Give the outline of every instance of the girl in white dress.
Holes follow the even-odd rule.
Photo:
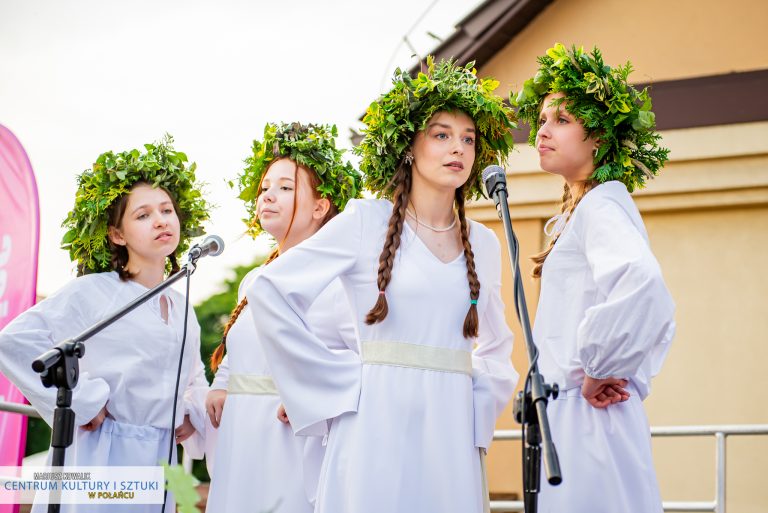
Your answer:
[[[365,138],[358,149],[369,189],[389,199],[351,201],[345,210],[316,234],[267,267],[245,291],[257,325],[270,325],[262,337],[265,353],[296,434],[327,434],[327,447],[319,484],[316,511],[322,513],[481,512],[485,501],[480,453],[490,445],[496,419],[510,398],[518,378],[510,362],[512,335],[506,324],[501,297],[500,245],[495,235],[482,225],[465,219],[464,201],[479,195],[481,167],[504,160],[510,148],[511,113],[493,93],[494,81],[477,79],[471,66],[457,67],[449,61],[434,65],[430,58],[427,72],[414,79],[398,69],[392,90],[371,104],[365,117]],[[330,348],[310,330],[309,305],[331,282],[341,278],[361,346],[344,350]]]
[[[160,144],[146,145],[147,150],[102,154],[91,169],[80,175],[75,207],[66,218],[64,244],[78,264],[80,276],[46,299],[20,315],[0,333],[0,370],[14,382],[50,426],[56,403],[56,388],[45,388],[31,366],[32,360],[55,344],[76,335],[163,281],[168,270],[177,270],[176,256],[188,246],[189,236],[199,234],[208,209],[195,181],[194,164],[186,166],[186,155],[172,150],[170,137]],[[79,363],[81,373],[72,400],[76,429],[73,444],[66,450],[66,466],[156,466],[167,459],[172,436],[196,457],[202,457],[199,433],[204,429],[205,411],[194,407],[194,397],[208,389],[200,356],[199,326],[191,307],[187,323],[179,401],[171,432],[171,418],[184,325],[185,297],[174,290],[168,289],[85,342],[87,351]],[[62,505],[61,511],[159,511],[160,505],[110,505]],[[34,510],[45,511],[46,505],[36,504]],[[173,511],[173,501],[169,499],[166,510]]]
[[[542,481],[539,512],[642,513],[663,511],[652,461],[649,429],[642,402],[649,393],[651,378],[659,372],[674,334],[674,305],[648,243],[648,237],[642,219],[629,193],[655,175],[667,159],[668,150],[659,146],[649,96],[626,83],[632,65],[611,69],[604,64],[597,48],[590,54],[558,44],[539,59],[540,70],[517,97],[520,116],[531,124],[531,143],[536,145],[542,169],[565,178],[562,212],[549,221],[544,231],[553,238],[547,250],[534,257],[534,275],[541,278],[541,290],[533,334],[539,352],[539,369],[548,381],[560,384],[560,394],[547,408],[562,467],[563,483],[553,487]]]
[[[244,278],[239,287],[239,302],[225,328],[222,343],[212,357],[212,367],[218,371],[207,400],[207,407],[212,423],[218,431],[207,512],[222,513],[245,511],[284,513],[308,513],[312,511],[324,449],[321,437],[295,437],[284,416],[282,424],[277,417],[280,400],[261,348],[262,333],[271,329],[271,323],[255,324],[244,293],[263,268],[258,266]],[[359,195],[361,178],[349,164],[341,162],[343,151],[335,148],[336,128],[324,125],[267,124],[262,141],[255,141],[245,172],[240,178],[242,196],[248,207],[250,233],[255,236],[265,231],[278,241],[278,246],[268,260],[281,259],[343,209],[349,199]],[[351,315],[338,279],[328,287],[309,308],[308,326],[328,347],[347,350],[356,347]],[[226,345],[227,356],[221,360]]]

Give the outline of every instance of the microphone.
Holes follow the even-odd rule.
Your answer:
[[[529,316],[519,266],[519,244],[513,229],[507,197],[506,171],[498,165],[490,165],[483,170],[482,177],[488,196],[493,199],[505,233],[514,280],[514,295],[516,312],[521,325],[529,360],[529,371],[530,387],[527,381],[523,392],[519,392],[515,399],[514,408],[516,418],[528,433],[525,439],[523,480],[525,489],[524,496],[525,510],[536,511],[536,502],[539,489],[540,467],[542,455],[548,482],[552,485],[560,485],[562,478],[558,456],[552,439],[546,407],[549,396],[556,398],[559,391],[556,384],[552,385],[545,383],[543,376],[539,373],[536,356],[537,352],[533,339]]]
[[[224,251],[224,241],[219,236],[213,235],[208,235],[201,244],[197,244],[190,248],[187,257],[187,261],[193,263],[197,261],[200,258],[207,256],[218,256]]]
[[[490,165],[483,170],[482,177],[488,196],[495,202],[495,204],[498,211],[500,203],[503,199],[504,204],[506,204],[507,193],[506,178],[506,173],[504,169],[497,165]],[[499,212],[499,216],[501,217],[501,212]]]

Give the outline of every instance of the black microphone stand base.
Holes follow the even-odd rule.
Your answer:
[[[64,468],[66,448],[72,444],[74,438],[75,420],[75,414],[71,408],[72,400],[72,391],[77,384],[79,376],[79,359],[85,354],[85,346],[79,342],[65,341],[55,346],[59,353],[58,360],[41,373],[41,380],[46,387],[57,387],[56,409],[54,411],[51,445],[52,451],[52,467]],[[58,513],[60,509],[60,487],[61,481],[57,481],[57,493],[52,494],[48,507],[48,513]]]
[[[541,448],[542,439],[539,424],[538,414],[533,406],[533,399],[531,391],[524,394],[521,390],[515,398],[513,405],[513,414],[516,421],[524,426],[525,440],[523,459],[524,513],[537,513],[538,505],[538,494],[540,490],[541,462],[542,453]],[[552,386],[545,384],[543,388],[547,397],[557,398],[559,391],[557,383]],[[559,484],[559,482],[551,484]]]
[[[179,271],[152,289],[146,292],[119,310],[86,330],[74,338],[63,341],[41,355],[32,364],[32,368],[39,374],[44,387],[57,387],[57,397],[52,428],[52,466],[62,468],[65,464],[66,449],[73,443],[75,430],[75,414],[71,408],[72,400],[72,392],[77,385],[79,377],[79,359],[85,355],[85,346],[83,342],[124,316],[163,290],[182,278],[190,276],[195,269],[196,258],[190,258]],[[48,513],[60,513],[60,495],[51,494],[48,506]],[[57,489],[61,488],[60,483]]]
[[[524,450],[523,461],[524,505],[526,513],[535,513],[537,509],[537,500],[539,491],[542,457],[549,484],[558,485],[562,480],[558,458],[551,434],[546,408],[549,396],[557,398],[558,390],[557,385],[547,385],[538,370],[538,351],[534,343],[532,332],[519,265],[519,245],[513,229],[509,209],[506,185],[506,171],[498,166],[489,166],[483,172],[483,179],[489,196],[494,200],[499,216],[503,223],[514,280],[514,294],[516,311],[522,330],[529,362],[529,369],[523,392],[518,395],[514,404],[514,414],[518,423],[522,424]]]

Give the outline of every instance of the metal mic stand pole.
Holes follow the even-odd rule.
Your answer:
[[[72,444],[75,426],[75,415],[71,408],[72,390],[76,387],[79,376],[79,359],[85,355],[85,341],[101,331],[180,279],[189,276],[194,272],[196,259],[190,257],[187,263],[175,274],[137,298],[106,318],[87,329],[75,337],[61,342],[35,359],[32,364],[32,369],[41,374],[42,383],[46,387],[58,387],[52,430],[52,467],[64,467],[66,449]],[[58,513],[61,505],[48,503],[48,513]]]
[[[499,201],[496,207],[504,225],[514,280],[514,292],[516,311],[520,321],[526,345],[529,362],[528,378],[523,391],[519,392],[515,399],[513,410],[516,419],[523,427],[524,438],[523,471],[524,493],[524,512],[529,513],[536,513],[540,479],[541,456],[543,451],[545,469],[548,482],[553,485],[561,484],[562,478],[557,453],[551,435],[546,409],[548,397],[557,398],[559,386],[546,384],[538,369],[537,363],[538,351],[534,345],[527,306],[519,266],[519,245],[513,230],[507,200],[506,182],[497,186]]]

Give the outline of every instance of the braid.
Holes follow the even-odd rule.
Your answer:
[[[572,200],[572,206],[570,210],[573,212],[589,191],[598,185],[598,182],[593,180],[589,180],[575,186],[577,187],[576,192]]]
[[[541,273],[544,262],[551,251],[559,235],[554,236],[545,250],[531,257],[531,259],[535,264],[532,274],[534,278],[541,278]],[[567,183],[564,183],[564,191],[561,202],[560,214],[565,213],[571,201],[571,197],[570,188]]]
[[[383,321],[388,313],[387,299],[384,293],[391,280],[391,274],[394,262],[394,258],[401,241],[401,237],[411,185],[411,174],[410,169],[406,169],[405,163],[401,163],[392,182],[397,184],[393,194],[394,202],[392,211],[383,248],[379,258],[379,266],[377,280],[379,294],[376,303],[366,316],[366,324],[373,324]]]
[[[467,269],[467,274],[470,290],[470,299],[473,301],[470,306],[464,322],[463,331],[464,338],[473,338],[478,336],[479,323],[476,302],[479,298],[480,284],[475,267],[474,256],[469,239],[469,231],[465,213],[464,187],[456,188],[455,197],[460,224],[460,233]]]
[[[210,366],[213,372],[215,372],[223,359],[226,347],[226,339],[230,330],[247,304],[248,304],[247,297],[244,297],[232,312],[228,321],[224,328],[221,341],[211,356],[210,362]],[[263,265],[266,265],[278,257],[279,253],[276,248],[268,257]]]
[[[235,308],[232,312],[228,321],[224,328],[221,342],[212,355],[210,362],[211,369],[215,372],[220,364],[223,358],[226,346],[226,340],[228,333],[232,327],[242,311],[248,303],[247,299],[245,296]]]
[[[571,189],[566,182],[564,185],[564,190],[560,212],[571,214],[579,203],[588,192],[598,184],[595,180],[588,180],[578,184],[574,184],[575,195],[572,195]],[[534,278],[541,278],[543,265],[548,255],[549,255],[558,239],[560,234],[558,233],[551,240],[546,250],[531,257],[531,259],[535,264],[532,274]]]
[[[275,248],[270,254],[262,265],[266,265],[270,263],[274,260],[279,256],[279,249]]]

